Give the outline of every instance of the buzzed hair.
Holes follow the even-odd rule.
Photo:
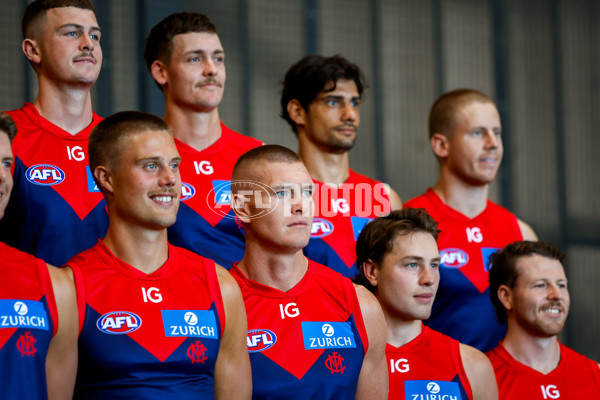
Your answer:
[[[150,131],[165,131],[172,135],[171,129],[163,119],[155,115],[143,112],[135,111],[122,111],[114,114],[106,118],[93,128],[89,136],[88,143],[89,164],[92,172],[100,165],[115,168],[120,160],[120,155],[121,149],[124,139],[135,134]]]
[[[446,93],[437,99],[431,108],[429,116],[429,139],[436,133],[449,137],[457,124],[457,116],[464,107],[474,102],[487,103],[496,104],[488,96],[481,92],[473,89],[457,89]]]
[[[90,0],[35,0],[27,6],[22,19],[22,31],[23,39],[34,38],[39,34],[40,23],[46,16],[47,11],[55,8],[74,7],[91,11],[95,13],[94,6]]]
[[[4,132],[8,137],[10,142],[12,143],[12,141],[16,135],[17,131],[17,127],[16,124],[10,115],[4,112],[0,112],[0,132]]]
[[[238,184],[235,184],[235,181],[241,182],[253,178],[252,166],[263,161],[275,163],[286,163],[290,164],[303,162],[296,152],[286,147],[279,145],[264,145],[252,149],[240,156],[234,166],[232,176],[232,184],[231,189],[234,193],[242,187]]]
[[[519,271],[517,267],[517,262],[520,258],[533,255],[539,255],[563,263],[566,257],[565,253],[552,243],[537,241],[518,241],[510,244],[490,256],[489,287],[489,293],[496,312],[497,319],[500,324],[504,324],[507,319],[506,310],[498,297],[498,288],[503,285],[513,289],[519,276]]]
[[[437,242],[440,231],[437,223],[424,208],[404,208],[399,210],[395,210],[386,216],[379,217],[369,222],[361,232],[356,243],[357,265],[359,273],[354,279],[355,283],[360,284],[364,286],[374,294],[377,289],[369,282],[364,273],[364,263],[370,259],[376,264],[380,265],[383,260],[385,255],[393,251],[395,236],[421,232],[429,233]]]

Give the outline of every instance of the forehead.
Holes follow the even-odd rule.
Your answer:
[[[562,265],[559,260],[549,258],[536,254],[524,256],[517,259],[516,265],[519,275],[516,281],[524,283],[544,279],[552,281],[560,280],[561,279],[566,280],[566,276]]]
[[[178,54],[192,52],[204,52],[208,53],[221,52],[223,51],[222,45],[217,34],[208,32],[187,32],[189,33],[179,34],[174,36],[172,42],[172,54]]]
[[[167,131],[161,130],[146,130],[130,134],[123,138],[119,147],[122,148],[122,155],[136,159],[157,156],[162,156],[168,158],[178,157],[178,153],[172,136]]]
[[[86,26],[96,26],[98,25],[96,17],[93,11],[74,7],[60,7],[49,9],[46,13],[45,18],[47,27],[54,28],[68,24],[72,24]]]
[[[421,257],[425,259],[431,259],[439,257],[439,253],[437,243],[431,234],[421,231],[417,231],[417,232],[403,233],[395,235],[393,245],[392,253],[397,256],[403,258],[409,256]]]
[[[302,162],[294,162],[290,163],[286,162],[278,162],[262,161],[255,167],[261,176],[262,183],[270,186],[274,186],[286,184],[296,184],[301,185],[312,184],[312,180],[306,168]]]
[[[0,130],[0,156],[1,158],[12,157],[12,153],[11,144],[8,136],[4,131]]]
[[[345,79],[338,79],[335,85],[335,89],[331,91],[330,89],[334,86],[334,82],[330,81],[324,86],[323,90],[319,93],[318,98],[321,98],[329,96],[342,95],[349,97],[359,97],[358,90],[356,84],[353,80]]]
[[[463,106],[457,113],[456,123],[459,125],[478,126],[485,126],[500,127],[500,118],[496,107],[493,103],[473,101]]]

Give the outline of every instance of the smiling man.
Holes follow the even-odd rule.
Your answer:
[[[90,165],[95,179],[106,200],[110,219],[107,235],[92,248],[73,257],[68,263],[75,273],[80,311],[79,365],[75,394],[76,398],[151,398],[174,399],[200,397],[224,399],[237,398],[249,399],[251,392],[250,368],[245,339],[246,321],[239,287],[227,271],[210,260],[169,244],[167,240],[167,228],[175,222],[181,194],[180,159],[168,125],[160,118],[150,114],[128,111],[115,114],[102,121],[92,132],[89,143]]]
[[[306,168],[296,153],[285,147],[274,145],[265,145],[249,151],[240,157],[234,168],[232,182],[232,206],[246,233],[246,246],[244,258],[233,266],[231,272],[241,287],[248,316],[248,347],[252,365],[253,399],[385,399],[387,395],[387,374],[385,368],[385,324],[381,310],[374,297],[363,288],[353,285],[349,279],[305,257],[302,250],[309,241],[313,211],[312,193],[314,186]]]
[[[222,99],[226,82],[225,53],[215,26],[207,16],[197,13],[176,13],[167,17],[154,26],[147,38],[144,54],[148,69],[165,97],[165,120],[172,128],[178,150],[183,159],[180,168],[183,185],[183,195],[178,220],[169,230],[169,239],[172,243],[212,259],[229,269],[234,261],[240,261],[244,252],[244,234],[236,223],[229,204],[230,182],[233,166],[240,155],[250,149],[262,145],[260,141],[240,134],[230,129],[221,122],[218,108]]]
[[[387,185],[359,174],[349,168],[349,152],[354,146],[360,121],[359,107],[365,85],[364,78],[358,66],[339,56],[325,57],[318,55],[308,55],[292,65],[285,75],[281,100],[281,117],[289,123],[298,139],[300,156],[315,183],[315,218],[311,231],[311,239],[304,251],[309,258],[329,267],[347,277],[354,277],[357,273],[355,248],[356,238],[366,223],[377,216],[389,213],[393,209],[398,209],[402,206],[399,196]]]
[[[98,78],[102,64],[101,33],[92,4],[89,0],[35,0],[27,6],[22,22],[23,39],[22,48],[37,77],[39,94],[33,103],[27,103],[20,109],[9,112],[18,126],[18,133],[13,142],[15,187],[5,220],[1,222],[0,237],[5,242],[55,265],[62,265],[72,256],[90,247],[107,232],[108,220],[102,195],[95,186],[87,161],[87,142],[90,131],[101,119],[92,110],[90,90]]]
[[[389,399],[420,399],[429,398],[473,400],[490,400],[498,398],[497,389],[492,366],[484,354],[474,348],[424,326],[422,322],[430,316],[440,279],[439,269],[440,257],[436,243],[439,232],[436,221],[423,210],[406,208],[392,212],[387,216],[378,218],[368,224],[361,233],[357,242],[357,260],[361,274],[355,280],[374,293],[381,304],[387,324],[387,340],[386,353],[390,383]]]
[[[429,117],[429,134],[431,147],[439,163],[440,171],[436,184],[422,195],[406,202],[405,207],[425,208],[438,223],[441,231],[438,245],[442,256],[440,267],[440,286],[430,319],[425,323],[430,327],[485,352],[491,349],[503,337],[505,329],[494,320],[488,292],[488,259],[490,254],[512,241],[524,239],[538,240],[531,228],[506,209],[488,200],[489,185],[495,179],[503,154],[500,119],[496,106],[489,97],[482,93],[471,89],[458,89],[442,95],[432,106]]]
[[[563,399],[600,398],[600,365],[560,343],[557,337],[563,330],[569,310],[570,300],[565,272],[562,264],[566,255],[552,243],[521,241],[510,244],[492,256],[489,276],[490,284],[490,296],[495,308],[498,321],[508,326],[506,336],[488,355],[494,367],[501,399]]]

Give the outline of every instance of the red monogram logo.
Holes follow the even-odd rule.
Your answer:
[[[38,342],[28,330],[24,335],[21,335],[16,344],[17,348],[20,352],[22,357],[27,356],[34,356],[37,350],[35,347],[35,343]]]
[[[333,354],[328,357],[325,363],[326,367],[330,370],[332,374],[336,373],[340,373],[343,374],[346,367],[341,363],[345,360],[336,352],[333,353]]]
[[[198,362],[203,364],[207,357],[205,353],[207,349],[200,340],[195,342],[191,344],[188,349],[187,352],[188,357],[192,360],[192,364]]]

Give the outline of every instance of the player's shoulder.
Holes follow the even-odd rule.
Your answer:
[[[358,173],[350,168],[349,171],[349,177],[347,181],[347,183],[367,183],[373,185],[377,184],[381,184],[383,183],[379,181],[362,174]]]
[[[433,192],[430,187],[427,191],[406,201],[403,206],[405,208],[434,208],[435,204],[434,192]]]
[[[225,124],[221,123],[222,129],[222,136],[226,139],[228,148],[229,150],[234,149],[238,149],[249,150],[256,147],[263,145],[263,142],[253,137],[248,136],[237,132],[229,128]]]
[[[18,249],[8,245],[0,242],[0,254],[2,254],[0,265],[4,268],[13,269],[11,268],[22,269],[26,265],[34,265],[45,264],[45,262],[31,254],[22,251]]]

